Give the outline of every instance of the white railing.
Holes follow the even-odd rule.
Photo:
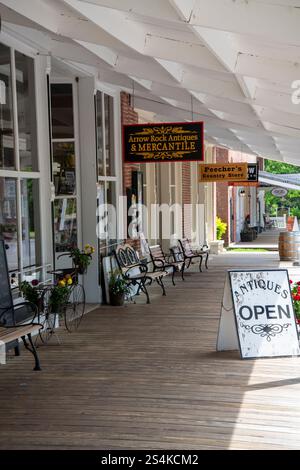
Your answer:
[[[273,222],[273,225],[275,228],[284,229],[286,228],[286,215],[285,215],[281,217],[270,217],[270,221]]]

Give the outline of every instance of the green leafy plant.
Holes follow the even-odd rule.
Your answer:
[[[72,276],[68,275],[64,278],[59,280],[56,285],[52,287],[49,300],[49,304],[52,312],[56,312],[60,313],[67,302],[70,293],[70,289],[69,286],[71,286],[73,282],[71,277]]]
[[[41,291],[39,287],[39,281],[37,280],[32,280],[31,282],[25,281],[21,282],[20,286],[20,290],[23,296],[27,301],[32,303],[39,307],[40,306],[41,296]]]
[[[87,244],[84,249],[85,250],[81,250],[78,248],[72,248],[70,251],[71,256],[74,264],[78,269],[81,274],[85,273],[92,260],[92,254],[93,254],[95,250],[94,249],[91,245]]]
[[[227,228],[227,224],[223,221],[222,220],[221,218],[217,216],[216,221],[217,239],[217,240],[221,240],[223,236],[226,232]]]
[[[300,282],[294,282],[291,280],[290,279],[291,290],[294,308],[295,314],[296,315],[297,323],[299,323],[300,325]]]
[[[126,281],[122,276],[121,272],[119,270],[115,270],[111,273],[109,283],[109,289],[112,294],[116,295],[129,294],[130,290]]]

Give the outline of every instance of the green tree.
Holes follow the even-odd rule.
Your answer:
[[[300,173],[300,167],[298,166],[292,165],[287,163],[274,161],[266,159],[265,162],[264,168],[267,172],[275,174],[295,174]]]

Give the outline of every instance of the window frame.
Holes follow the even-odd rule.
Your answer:
[[[38,180],[39,206],[40,208],[40,181],[41,179],[38,134],[37,103],[37,84],[36,79],[34,84],[35,106],[35,116],[37,159],[36,165],[38,170],[32,171],[21,170],[19,146],[19,128],[18,117],[17,94],[16,71],[15,52],[25,55],[33,60],[34,77],[36,78],[37,71],[36,56],[32,49],[24,45],[20,45],[17,40],[3,33],[1,36],[1,43],[10,49],[11,84],[12,90],[12,109],[13,127],[14,157],[15,169],[5,170],[7,169],[0,169],[0,177],[7,178],[13,178],[16,182],[16,200],[17,222],[17,259],[18,269],[9,269],[10,273],[18,274],[22,281],[26,272],[32,271],[32,268],[37,269],[43,268],[42,259],[38,260],[34,265],[24,266],[24,259],[22,247],[22,201],[21,180],[33,179]],[[40,209],[36,216],[36,223],[37,231],[40,236],[35,240],[39,245],[38,251],[42,254],[42,243],[40,218]]]

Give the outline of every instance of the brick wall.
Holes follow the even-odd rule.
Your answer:
[[[225,222],[227,223],[227,231],[223,237],[225,241],[225,245],[228,245],[230,233],[230,212],[228,190],[228,183],[226,182],[223,183],[219,182],[216,185],[216,192],[217,212],[217,216],[221,218]],[[216,163],[225,163],[229,161],[229,157],[228,150],[223,148],[215,147],[216,157]]]
[[[183,212],[184,210],[183,217],[183,233],[184,237],[191,238],[192,222],[192,214],[184,208],[186,204],[191,204],[191,165],[188,161],[182,164],[182,198]]]
[[[138,124],[138,113],[134,111],[133,107],[131,105],[131,96],[127,93],[121,91],[121,121],[122,125],[131,124]],[[132,179],[131,177],[132,171],[141,169],[139,164],[123,164],[123,181],[124,195],[126,195],[126,188],[132,188]]]

